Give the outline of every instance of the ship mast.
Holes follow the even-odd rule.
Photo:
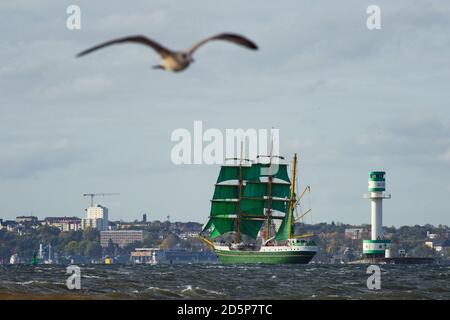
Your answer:
[[[292,165],[292,177],[291,192],[290,197],[289,218],[289,239],[293,237],[293,228],[294,224],[293,223],[294,219],[293,214],[296,201],[295,196],[296,173],[297,158],[297,155],[295,152]]]
[[[240,244],[241,238],[240,226],[241,214],[241,209],[240,207],[242,196],[243,176],[242,171],[243,151],[243,140],[241,140],[240,156],[239,163],[239,190],[237,207],[237,211],[236,230],[237,228],[236,237],[236,242]]]
[[[271,215],[272,209],[271,211],[272,201],[272,184],[273,180],[272,173],[272,163],[273,143],[273,138],[272,136],[271,143],[271,147],[269,157],[269,165],[268,186],[268,204],[266,212],[266,218],[267,216],[266,225],[266,241],[270,239],[271,219]]]

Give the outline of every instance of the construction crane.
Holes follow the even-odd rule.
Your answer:
[[[90,196],[91,198],[91,207],[95,206],[94,205],[94,197],[97,196],[105,196],[116,195],[120,195],[120,193],[87,193],[82,195],[85,196],[83,197]]]

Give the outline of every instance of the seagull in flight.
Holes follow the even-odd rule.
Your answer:
[[[179,72],[185,69],[193,62],[194,62],[193,55],[198,48],[211,41],[219,40],[226,41],[239,45],[252,50],[257,50],[258,48],[256,44],[250,40],[238,34],[226,33],[222,33],[207,38],[194,44],[191,48],[185,51],[173,51],[161,45],[155,41],[147,37],[141,35],[131,36],[115,39],[102,43],[96,46],[92,47],[77,54],[77,57],[81,57],[94,51],[111,45],[123,43],[136,43],[145,45],[156,51],[162,59],[160,64],[153,66],[154,69],[161,69],[167,71]]]

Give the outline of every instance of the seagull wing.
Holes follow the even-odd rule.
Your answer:
[[[136,43],[145,45],[155,50],[160,56],[164,58],[166,56],[170,55],[172,52],[158,43],[144,36],[137,35],[139,36],[130,36],[116,39],[105,42],[96,46],[92,47],[77,54],[77,57],[80,57],[102,48],[112,45],[116,44],[125,43]]]
[[[200,47],[210,41],[217,40],[221,40],[228,41],[247,48],[249,49],[256,50],[258,49],[258,47],[255,43],[248,39],[242,36],[236,34],[228,33],[222,33],[205,39],[199,42],[192,46],[193,47],[189,50],[189,54],[191,55]]]

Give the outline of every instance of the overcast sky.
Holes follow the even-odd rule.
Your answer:
[[[135,220],[147,213],[151,220],[170,217],[172,221],[206,221],[219,166],[195,165],[176,166],[171,162],[170,153],[175,143],[170,140],[171,132],[179,127],[193,130],[193,120],[202,120],[205,128],[280,129],[281,153],[290,159],[295,151],[300,155],[299,169],[301,186],[311,185],[313,193],[305,198],[304,207],[313,209],[307,223],[339,221],[356,224],[370,222],[370,204],[361,195],[367,191],[367,173],[374,169],[387,170],[387,188],[393,199],[384,201],[384,225],[450,224],[450,2],[440,1],[250,1],[62,1],[0,1],[0,219],[31,213],[38,216],[84,216],[89,200],[80,195],[89,192],[120,192],[120,196],[98,198],[98,202],[110,208],[110,219]],[[188,48],[195,40],[223,31],[242,33],[260,45],[258,53],[220,42],[209,44],[196,53],[196,62],[185,72],[174,74],[150,69],[160,60],[154,52],[140,45],[115,46],[79,59],[74,59],[75,53],[104,40],[134,34],[145,34],[174,49]],[[82,30],[66,29],[66,7],[77,3],[82,9]],[[382,30],[369,31],[366,26],[366,7],[371,4],[380,5]]]

